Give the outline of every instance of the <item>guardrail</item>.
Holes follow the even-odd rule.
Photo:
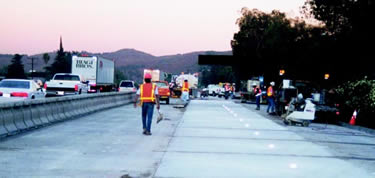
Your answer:
[[[19,101],[0,104],[0,136],[7,136],[16,134],[20,132],[46,126],[54,123],[76,118],[85,115],[111,108],[128,104],[132,102],[136,92],[113,92],[111,93],[105,93],[73,96],[59,97],[40,99]]]

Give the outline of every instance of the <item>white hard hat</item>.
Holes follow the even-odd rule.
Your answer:
[[[299,93],[297,97],[299,98],[297,99],[303,99],[303,97],[302,93]]]
[[[272,81],[271,83],[270,81],[270,85],[274,86],[275,84],[276,83]]]

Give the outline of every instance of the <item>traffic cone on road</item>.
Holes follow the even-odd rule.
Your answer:
[[[354,112],[350,120],[349,124],[351,125],[355,125],[356,115],[357,117],[357,112],[355,109]]]

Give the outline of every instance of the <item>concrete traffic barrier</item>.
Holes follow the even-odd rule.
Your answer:
[[[84,101],[84,107],[87,114],[94,112],[94,110],[92,108],[93,103],[91,103],[91,101],[93,97],[87,97]]]
[[[32,120],[31,105],[31,101],[29,100],[25,100],[23,106],[21,107],[23,107],[21,111],[22,111],[23,115],[23,117],[24,121],[28,128],[32,128],[36,126]]]
[[[34,128],[59,121],[75,118],[95,112],[131,103],[135,93],[133,92],[129,93],[121,92],[113,92],[109,93],[91,94],[85,95],[50,98],[12,102],[0,104],[0,135],[11,135],[25,129]]]
[[[83,97],[80,97],[77,102],[78,106],[78,110],[77,110],[79,114],[80,115],[84,115],[86,114],[86,110],[84,109],[85,107],[85,102],[83,102],[87,99]]]
[[[31,118],[35,126],[39,126],[43,125],[43,123],[40,119],[40,115],[38,107],[40,107],[40,105],[34,101],[32,101],[31,104],[31,116],[32,116]]]
[[[91,113],[95,112],[95,108],[93,107],[97,104],[95,103],[94,102],[94,97],[88,97],[86,100],[86,106],[89,112],[90,113]]]
[[[94,107],[95,111],[99,111],[99,110],[103,109],[104,104],[103,101],[102,97],[95,97],[94,100]]]
[[[71,112],[69,104],[70,104],[69,102],[71,98],[67,99],[63,101],[62,101],[61,105],[63,108],[64,113],[67,117],[68,118],[73,118],[73,114]]]
[[[54,114],[53,107],[53,103],[50,99],[46,99],[41,107],[44,107],[45,109],[46,114],[47,118],[49,121],[49,123],[52,123],[58,121],[55,117]]]
[[[13,106],[11,110],[13,115],[13,121],[18,130],[23,130],[27,128],[28,128],[24,121],[24,117],[21,107],[22,109],[23,103],[23,101],[17,101],[19,102],[15,102],[14,101]]]
[[[78,97],[75,98],[71,101],[73,101],[72,105],[75,107],[72,109],[75,114],[75,117],[80,117],[82,114],[83,113],[79,110],[81,109],[80,106],[81,108],[80,98]]]
[[[5,127],[8,133],[8,135],[11,135],[17,132],[18,130],[15,124],[14,123],[14,117],[12,111],[12,109],[14,105],[13,103],[6,103],[2,105],[2,111],[4,127]]]
[[[87,107],[86,103],[87,97],[85,96],[80,96],[79,99],[79,103],[78,101],[79,108],[78,113],[79,111],[80,115],[86,115],[88,112],[87,108],[85,107]]]
[[[39,99],[34,102],[40,106],[42,107],[38,107],[39,111],[40,119],[42,122],[42,124],[49,124],[50,122],[47,115],[46,109],[44,106],[43,108],[44,100],[39,100]]]
[[[55,115],[57,120],[59,121],[63,121],[64,120],[64,116],[63,118],[61,113],[62,111],[60,108],[60,106],[58,102],[57,97],[55,101],[53,104],[53,109],[54,115]]]
[[[53,116],[56,122],[57,121],[62,121],[62,118],[61,120],[58,108],[59,107],[57,103],[55,102],[58,100],[53,100],[55,101],[51,101],[51,104]]]
[[[67,117],[64,112],[63,105],[62,107],[62,102],[64,102],[65,98],[57,98],[56,104],[57,108],[57,111],[59,114],[60,121],[61,119],[62,121],[66,119],[67,119]]]
[[[1,137],[5,135],[7,135],[8,132],[4,126],[4,121],[2,109],[0,109],[0,135]]]

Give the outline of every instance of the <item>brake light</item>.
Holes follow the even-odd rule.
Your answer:
[[[133,88],[133,91],[136,92],[136,88]]]
[[[118,89],[119,93],[120,91],[120,86]]]
[[[337,110],[336,115],[340,115],[340,111],[339,113]]]
[[[96,87],[96,84],[91,84],[92,87]]]
[[[44,84],[44,89],[47,89],[47,83]]]
[[[75,88],[75,91],[78,91],[78,85],[76,83],[74,90]]]
[[[28,93],[24,92],[12,92],[11,95],[13,97],[28,97]]]
[[[4,95],[2,94],[4,93],[0,92],[0,96]]]

